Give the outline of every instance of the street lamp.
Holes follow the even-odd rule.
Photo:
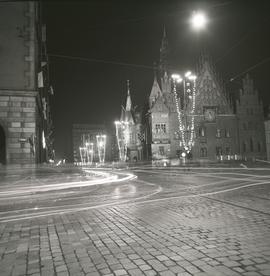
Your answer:
[[[186,153],[190,152],[194,144],[194,137],[195,139],[194,130],[195,130],[194,125],[195,106],[196,88],[196,76],[189,71],[185,73],[183,79],[179,74],[174,74],[171,76],[173,81],[173,91],[175,99],[177,114],[179,131],[180,137],[179,146],[184,149],[185,154],[181,156],[186,158]],[[178,96],[177,91],[177,83],[181,82],[183,85],[182,95]]]
[[[99,160],[100,163],[104,163],[105,159],[106,145],[106,135],[96,135],[97,145],[98,150]]]
[[[87,152],[87,148],[85,147],[79,147],[79,149],[81,160],[81,164],[84,165],[86,164]]]
[[[199,31],[203,29],[205,29],[206,25],[207,25],[208,21],[206,14],[201,11],[194,11],[190,19],[190,23],[193,29],[197,31]]]
[[[88,164],[91,165],[92,165],[93,160],[94,148],[94,144],[90,142],[86,142],[85,144],[87,151]]]
[[[129,122],[121,121],[117,121],[115,122],[116,132],[116,136],[118,145],[119,153],[119,159],[121,162],[125,162],[127,158],[127,148],[130,138],[130,127]]]

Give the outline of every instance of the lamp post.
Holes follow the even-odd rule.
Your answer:
[[[85,147],[79,147],[80,156],[81,160],[81,165],[85,165],[86,164],[87,154],[87,148]]]
[[[105,159],[106,147],[106,135],[96,135],[97,144],[99,160],[100,163],[104,164]]]
[[[116,135],[119,152],[119,159],[121,162],[125,162],[127,159],[127,148],[130,138],[130,127],[129,122],[121,121],[116,121],[115,123],[116,131]]]
[[[87,151],[87,160],[88,158],[87,162],[88,161],[87,163],[90,165],[92,165],[93,160],[94,148],[94,144],[90,142],[86,142],[85,144]]]
[[[190,153],[191,150],[194,145],[194,137],[195,139],[194,130],[195,130],[194,125],[195,106],[196,88],[196,76],[189,71],[184,74],[183,78],[179,74],[174,74],[171,76],[173,81],[173,92],[175,99],[178,122],[178,125],[180,138],[179,145],[183,150],[182,157],[186,157],[186,155]],[[177,83],[183,83],[182,90],[178,96],[177,92]]]

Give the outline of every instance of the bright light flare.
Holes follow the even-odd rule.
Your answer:
[[[193,29],[198,31],[204,29],[205,29],[206,26],[208,22],[206,14],[200,11],[194,11],[192,15],[190,21],[191,25]]]

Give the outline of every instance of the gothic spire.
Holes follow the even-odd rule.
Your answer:
[[[165,25],[164,24],[163,33],[163,37],[161,42],[160,53],[160,68],[161,74],[162,76],[164,72],[168,70],[168,60],[169,52],[168,41],[166,31]]]
[[[127,94],[126,107],[126,111],[131,111],[132,105],[130,93],[130,87],[129,80],[127,80]]]

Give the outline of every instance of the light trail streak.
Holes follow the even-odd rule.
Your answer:
[[[121,201],[113,202],[106,203],[92,206],[78,207],[78,206],[82,205],[86,205],[90,203],[85,203],[72,205],[68,205],[69,208],[65,205],[54,207],[48,207],[42,208],[36,206],[32,208],[28,209],[20,210],[16,210],[4,212],[1,212],[0,214],[4,215],[5,214],[15,213],[15,215],[11,215],[4,218],[0,219],[1,223],[8,222],[23,220],[27,219],[31,219],[49,216],[54,215],[61,215],[69,213],[72,213],[94,209],[104,208],[105,207],[118,206],[123,204],[127,204],[139,200],[146,199],[155,195],[161,192],[163,187],[159,186],[158,185],[157,189],[151,193],[149,194],[134,198],[130,199],[126,199]],[[31,214],[18,214],[19,212],[24,211],[28,211],[31,210],[39,211],[39,213]],[[157,186],[156,184],[151,183],[144,181],[137,181],[148,185],[153,186]],[[52,208],[57,208],[57,209],[49,211],[44,211],[44,209],[54,209]]]
[[[0,192],[0,197],[4,197],[12,195],[16,195],[33,193],[38,192],[45,192],[49,191],[67,189],[81,187],[85,187],[95,185],[99,185],[113,183],[118,182],[129,181],[137,178],[138,177],[131,173],[123,173],[111,174],[103,172],[98,171],[88,170],[85,169],[86,172],[95,174],[104,178],[100,179],[91,180],[83,181],[79,181],[62,183],[58,183],[46,185],[39,185],[30,187],[21,188],[14,190]],[[122,178],[119,178],[118,175],[122,175]],[[41,183],[43,184],[43,182],[39,182]]]

